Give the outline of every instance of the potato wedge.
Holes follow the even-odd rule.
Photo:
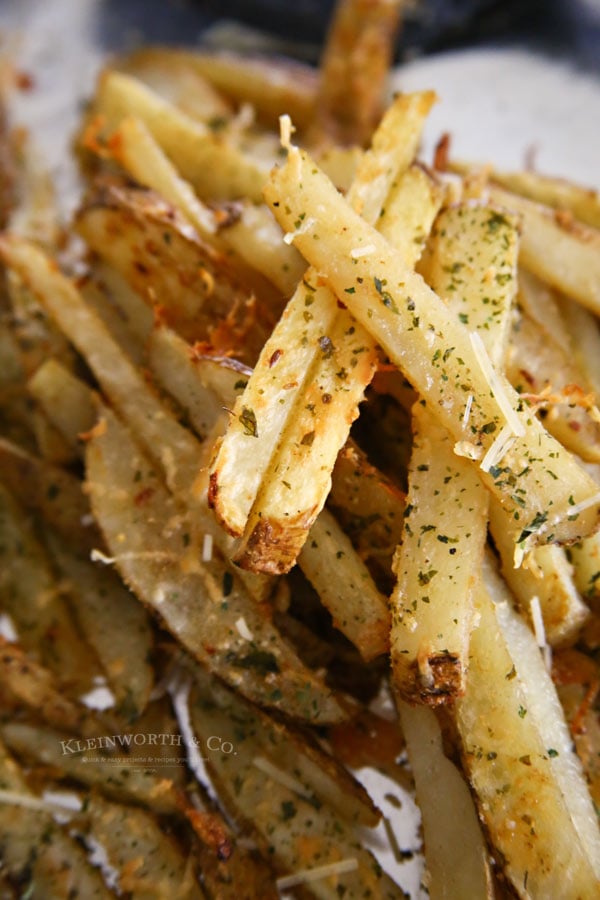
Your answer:
[[[305,870],[325,866],[322,877],[309,883],[314,896],[326,899],[339,897],[338,887],[343,886],[346,898],[364,897],[366,892],[383,899],[403,897],[403,893],[383,872],[363,846],[357,832],[325,803],[316,810],[294,777],[290,783],[288,774],[261,762],[263,752],[261,742],[251,730],[242,730],[244,740],[240,740],[240,730],[230,707],[229,697],[216,686],[207,695],[201,688],[193,688],[190,700],[191,721],[195,732],[204,743],[211,734],[218,734],[238,749],[237,753],[215,753],[210,755],[209,768],[234,818],[252,825],[253,830],[264,847],[271,848],[269,855],[279,871],[297,875],[297,883],[303,884],[306,880]],[[296,883],[282,879],[278,883],[281,889]]]
[[[75,840],[51,816],[52,807],[36,797],[29,789],[22,773],[4,746],[0,746],[0,778],[5,796],[0,803],[0,841],[2,845],[3,870],[18,889],[20,897],[28,896],[37,900],[68,900],[73,897],[84,897],[90,900],[107,900],[116,896],[105,884],[99,872],[89,864],[83,851]]]
[[[89,443],[86,456],[87,476],[93,509],[121,576],[142,601],[149,606],[192,654],[248,697],[309,721],[337,721],[345,715],[338,701],[317,677],[302,665],[271,623],[267,609],[258,607],[247,595],[243,587],[216,553],[205,564],[199,561],[200,555],[193,542],[194,532],[182,511],[168,494],[158,474],[118,420],[105,409],[105,425]]]

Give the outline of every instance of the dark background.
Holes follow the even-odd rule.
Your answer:
[[[410,0],[397,48],[397,60],[459,47],[517,45],[574,61],[581,68],[600,74],[600,0]],[[232,19],[283,39],[282,50],[311,62],[317,61],[335,0],[104,0],[99,11],[98,29],[101,44],[112,49],[125,47],[136,41],[197,44],[205,29],[218,20]]]

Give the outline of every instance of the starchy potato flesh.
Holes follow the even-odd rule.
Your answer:
[[[422,812],[429,895],[433,898],[443,897],[449,900],[488,900],[494,897],[488,853],[475,806],[465,779],[444,753],[440,727],[433,711],[422,706],[415,707],[400,701],[399,706],[400,720],[416,785],[416,795]]]
[[[436,704],[450,702],[463,693],[468,662],[470,636],[474,621],[473,591],[482,563],[486,534],[488,495],[470,461],[453,453],[453,440],[446,430],[437,423],[430,410],[416,403],[413,409],[413,449],[408,472],[409,486],[402,539],[394,563],[397,581],[390,600],[393,618],[391,644],[391,654],[395,689],[409,702]],[[442,491],[444,495],[443,509],[437,507]]]
[[[333,616],[335,625],[356,645],[366,660],[387,652],[389,618],[386,601],[375,585],[369,571],[331,513],[323,510],[313,525],[298,561],[301,568]],[[181,405],[196,432],[214,437],[222,431],[218,416],[223,417],[223,407],[230,409],[237,393],[243,389],[250,373],[224,360],[198,358],[184,340],[165,327],[154,330],[149,347],[150,365],[163,385]],[[240,575],[250,588],[260,587],[260,575],[240,569]]]
[[[424,258],[419,265],[419,271],[436,293],[450,305],[460,321],[471,329],[481,333],[492,362],[501,370],[508,343],[514,296],[517,282],[517,259],[519,235],[518,218],[490,205],[471,201],[451,206],[443,210],[436,219]]]
[[[512,431],[521,430],[503,463],[516,473],[523,494],[516,503],[512,487],[494,477],[494,471],[480,472],[487,487],[498,496],[508,513],[523,523],[522,539],[532,543],[553,540],[574,540],[596,528],[600,497],[593,481],[527,410],[518,411],[519,397],[500,376],[500,397],[491,390],[489,381],[481,367],[483,356],[474,349],[476,344],[466,326],[455,320],[444,304],[417,275],[409,271],[394,256],[389,245],[353,211],[303,151],[293,149],[285,166],[273,171],[265,193],[281,226],[288,229],[303,212],[310,226],[295,237],[296,246],[322,271],[349,309],[404,372],[458,442],[465,441],[483,456],[510,415]],[[374,253],[353,260],[350,254],[353,247],[375,245]],[[534,455],[549,464],[527,467],[527,460]],[[563,471],[564,482],[556,479],[549,463]],[[467,397],[473,396],[468,422],[464,422]],[[568,513],[575,504],[577,517]],[[314,237],[327,234],[327,242]],[[498,405],[503,396],[508,407]]]
[[[520,313],[513,321],[510,347],[507,355],[506,374],[511,383],[520,394],[531,394],[535,405],[537,394],[544,403],[544,392],[549,394],[544,424],[548,431],[570,451],[588,462],[600,462],[600,413],[595,411],[591,388],[581,370],[572,359],[571,353],[567,353],[525,313]],[[591,398],[586,404],[586,395]]]
[[[532,201],[493,187],[490,191],[490,199],[504,208],[520,215],[524,221],[520,247],[520,257],[522,265],[544,281],[576,300],[596,314],[600,314],[600,231],[582,224],[569,216],[563,216]]]
[[[364,659],[368,661],[386,652],[389,646],[389,614],[387,600],[376,588],[367,567],[356,553],[349,538],[345,534],[329,511],[324,509],[313,524],[298,560],[301,569],[318,592],[322,602],[332,615],[334,626],[344,633],[360,651]],[[339,561],[344,560],[344,583],[339,582]]]
[[[458,701],[456,720],[462,744],[463,759],[479,804],[479,811],[496,847],[502,854],[506,873],[522,898],[554,897],[558,878],[564,898],[594,898],[600,885],[600,834],[598,823],[555,689],[529,628],[512,609],[512,597],[488,562],[478,596],[479,627],[472,634],[471,659],[465,696]]]

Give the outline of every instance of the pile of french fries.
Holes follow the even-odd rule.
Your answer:
[[[101,74],[74,143],[84,187],[75,219],[63,228],[49,182],[18,132],[4,126],[0,317],[0,897],[269,899],[284,895],[382,900],[405,897],[401,864],[391,877],[365,846],[365,833],[383,815],[350,770],[370,766],[405,784],[407,759],[421,810],[426,889],[432,898],[597,898],[600,894],[600,410],[600,201],[596,193],[531,172],[509,174],[453,159],[445,136],[430,167],[418,158],[422,129],[436,97],[429,91],[385,97],[400,2],[342,0],[334,17],[320,72],[288,62],[148,48],[111,61]],[[372,705],[391,694],[396,712],[385,719]],[[392,818],[385,829],[398,856]]]

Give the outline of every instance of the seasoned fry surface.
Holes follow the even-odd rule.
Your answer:
[[[429,896],[436,900],[517,896],[526,900],[590,900],[600,893],[600,541],[600,372],[598,196],[561,179],[454,163],[442,141],[432,171],[419,156],[420,138],[436,96],[429,90],[397,95],[382,109],[401,0],[339,0],[319,72],[284,61],[145,47],[109,62],[87,104],[74,144],[82,175],[82,199],[71,223],[60,223],[50,178],[2,106],[0,114],[0,551],[0,896],[60,900],[101,897],[274,900],[289,896],[355,900]]]

